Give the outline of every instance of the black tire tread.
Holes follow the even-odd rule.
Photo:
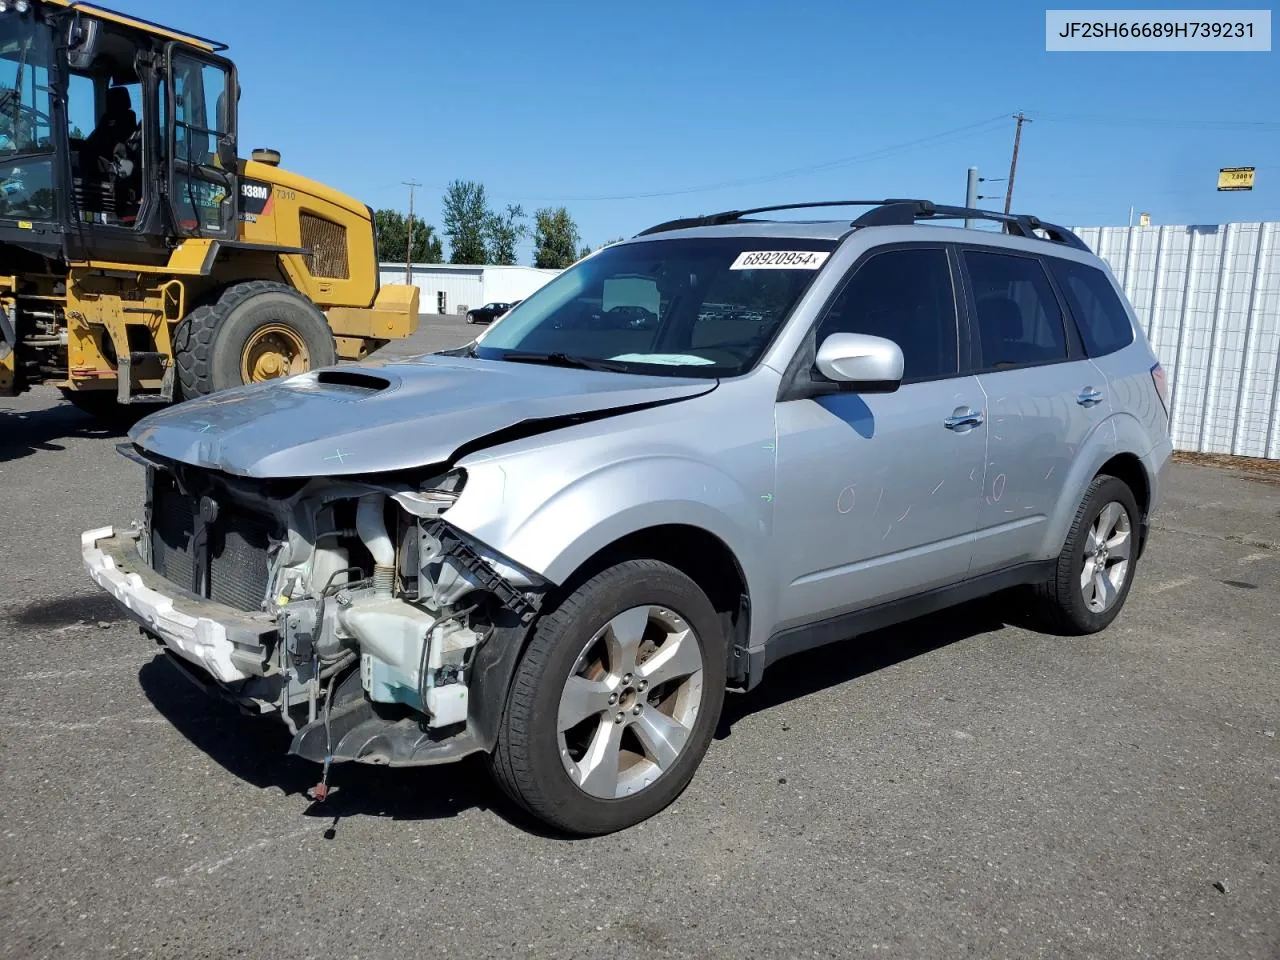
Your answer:
[[[565,822],[557,805],[539,789],[530,760],[533,755],[532,732],[527,726],[507,722],[513,710],[526,716],[530,713],[541,682],[545,680],[548,661],[558,648],[561,637],[581,616],[591,594],[600,591],[610,593],[648,574],[658,574],[683,580],[693,590],[701,595],[701,590],[694,581],[669,564],[651,559],[635,559],[622,562],[592,577],[557,605],[555,609],[540,619],[521,659],[513,679],[496,748],[490,756],[490,773],[502,789],[516,804],[537,818],[573,832],[583,832]]]
[[[1100,492],[1111,483],[1121,484],[1128,491],[1128,485],[1118,478],[1107,474],[1098,474],[1093,480],[1081,499],[1055,567],[1054,577],[1032,586],[1032,595],[1036,604],[1036,612],[1046,628],[1063,635],[1078,636],[1093,632],[1082,625],[1072,613],[1071,599],[1078,588],[1074,559],[1076,547],[1081,537],[1085,536],[1089,525],[1084,522],[1099,498]],[[1137,561],[1136,548],[1131,559],[1128,583],[1132,583]],[[1137,536],[1137,526],[1135,522],[1133,536]]]
[[[176,327],[173,340],[178,387],[182,398],[193,398],[214,392],[212,381],[213,350],[218,329],[233,310],[251,297],[265,293],[281,293],[311,302],[293,287],[277,281],[253,280],[235,283],[223,290],[216,300],[196,306]]]

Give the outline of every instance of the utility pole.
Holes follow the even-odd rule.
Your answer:
[[[409,213],[407,229],[406,268],[406,284],[412,284],[412,250],[414,222],[414,189],[422,185],[415,180],[401,182],[409,188]]]
[[[1004,214],[1010,213],[1020,142],[1020,137],[1023,124],[1030,121],[1020,112],[1013,117],[1016,121],[1015,137],[1004,208]]]
[[[971,209],[977,207],[978,197],[978,187],[979,181],[978,168],[970,166],[967,172],[967,183],[965,207]],[[973,228],[976,224],[977,220],[970,218],[966,218],[965,223],[965,228]]]

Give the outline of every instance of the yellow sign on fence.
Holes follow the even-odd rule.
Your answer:
[[[1247,191],[1253,189],[1255,171],[1255,167],[1229,167],[1220,169],[1217,186],[1218,191]]]

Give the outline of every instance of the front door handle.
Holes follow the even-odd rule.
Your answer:
[[[984,421],[983,413],[967,408],[958,408],[952,415],[944,419],[944,426],[954,431],[962,432],[981,425]]]
[[[1091,386],[1084,388],[1077,397],[1077,401],[1081,406],[1090,407],[1102,402],[1103,394],[1099,391]]]

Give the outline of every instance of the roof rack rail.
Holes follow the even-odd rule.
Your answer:
[[[1043,239],[1088,251],[1087,245],[1069,229],[1026,214],[1007,214],[974,208],[936,204],[928,200],[895,198],[882,200],[846,200],[787,204],[729,211],[669,221],[641,231],[638,236],[689,228],[742,222],[747,216],[774,211],[845,206],[866,206],[872,208],[850,223],[853,229],[872,226],[909,225],[920,221],[960,219],[980,219],[1001,223],[1005,233],[1030,239]]]
[[[748,216],[761,213],[800,209],[846,206],[867,206],[876,207],[892,201],[880,200],[837,200],[839,201],[797,203],[767,206],[722,212],[672,220],[648,228],[635,235],[640,236],[680,229],[703,226],[720,225],[737,222]]]

